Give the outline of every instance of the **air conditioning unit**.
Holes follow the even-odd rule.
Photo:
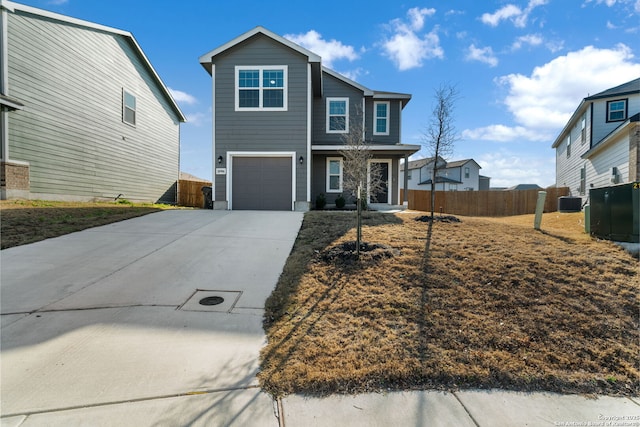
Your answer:
[[[618,180],[618,171],[616,167],[611,167],[610,170],[610,182],[613,184],[617,184]]]

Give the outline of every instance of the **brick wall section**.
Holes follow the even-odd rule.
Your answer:
[[[29,165],[12,163],[13,162],[0,162],[0,188],[8,190],[24,190],[28,191],[30,189],[29,170]]]

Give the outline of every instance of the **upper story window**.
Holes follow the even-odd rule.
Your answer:
[[[582,119],[581,120],[581,142],[583,145],[586,141],[586,116],[583,115]]]
[[[135,126],[136,124],[136,97],[132,94],[123,89],[122,104],[122,121],[130,125]]]
[[[326,111],[327,109],[326,125],[327,133],[348,133],[349,115],[349,98],[327,98],[327,102]]]
[[[611,101],[607,102],[607,122],[617,121],[621,121],[627,119],[627,100],[626,99],[622,100]]]
[[[570,157],[571,153],[571,137],[570,133],[567,137],[566,144],[566,148],[567,158]]]
[[[287,66],[236,66],[236,100],[235,111],[259,111],[263,110],[274,111],[287,111]]]
[[[390,106],[389,102],[374,102],[374,110],[375,118],[374,131],[374,135],[389,135],[389,114]]]
[[[469,167],[465,167],[464,175],[467,180],[470,176],[470,169]]]
[[[327,158],[327,173],[326,192],[342,192],[342,183],[343,179],[342,175],[343,171],[342,162],[343,162],[342,158]]]

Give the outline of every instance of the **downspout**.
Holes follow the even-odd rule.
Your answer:
[[[307,160],[306,165],[306,200],[308,204],[308,209],[311,210],[311,172],[312,154],[311,150],[312,142],[312,119],[313,97],[313,89],[312,68],[311,63],[308,63],[308,75],[307,82],[308,86],[307,115],[307,152],[306,156]]]
[[[403,186],[404,190],[403,205],[408,206],[408,173],[409,169],[408,167],[409,159],[408,161],[409,156],[405,153],[404,160],[404,171],[403,182],[404,180]]]

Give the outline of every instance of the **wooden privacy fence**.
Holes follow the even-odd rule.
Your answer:
[[[202,189],[203,186],[211,186],[212,182],[204,181],[178,180],[178,204],[179,206],[204,208],[204,199]]]
[[[539,190],[516,190],[512,191],[435,191],[435,212],[466,216],[486,216],[493,217],[534,214]],[[408,190],[408,209],[431,212],[431,192],[422,190]],[[558,210],[558,197],[569,195],[569,187],[545,189],[546,193],[544,212],[553,212]],[[401,190],[401,200],[404,200],[403,190]]]

